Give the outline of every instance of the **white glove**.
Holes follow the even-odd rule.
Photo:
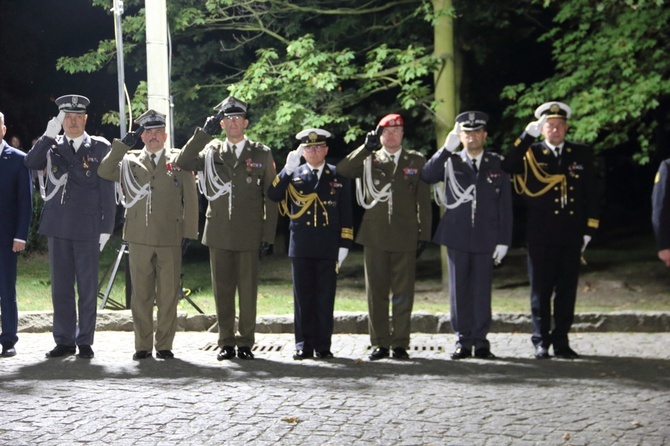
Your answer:
[[[47,127],[45,131],[45,136],[54,139],[56,138],[62,129],[62,124],[65,114],[62,110],[58,115],[58,116],[53,118],[48,122]]]
[[[338,259],[338,268],[341,268],[344,261],[348,255],[349,249],[347,248],[341,247],[339,248]]]
[[[499,265],[502,261],[503,259],[506,255],[508,250],[508,246],[504,245],[496,245],[493,255],[494,264]]]
[[[285,172],[291,175],[300,164],[300,160],[303,152],[303,146],[297,147],[299,148],[288,153],[285,167]]]
[[[584,235],[583,238],[583,244],[581,250],[582,254],[584,252],[592,237],[588,235]]]
[[[525,129],[526,133],[536,138],[540,136],[542,128],[547,119],[547,114],[542,115],[540,119],[532,122],[527,125]]]
[[[460,127],[460,123],[456,123],[453,129],[448,135],[442,148],[447,150],[447,151],[452,153],[456,151],[460,144],[459,134],[461,130]]]
[[[110,237],[110,234],[101,233],[100,236],[99,242],[100,244],[100,251],[104,250],[103,249]]]

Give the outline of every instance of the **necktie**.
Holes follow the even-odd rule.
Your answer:
[[[477,163],[475,158],[471,158],[471,165],[475,173],[478,173]]]
[[[237,146],[233,144],[232,146],[231,144],[231,150],[232,152],[236,159],[238,157],[237,152]]]
[[[76,155],[76,150],[74,146],[74,140],[69,140],[69,144],[71,148],[71,150],[73,155]]]
[[[561,157],[562,151],[560,147],[557,147],[555,151],[556,157],[557,157],[557,161],[559,166],[561,165]]]
[[[319,169],[312,169],[312,171],[314,178],[314,190],[316,190],[319,184]]]
[[[151,163],[154,168],[156,167],[156,154],[151,154],[150,159],[151,157]]]

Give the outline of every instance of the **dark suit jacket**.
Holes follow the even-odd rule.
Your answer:
[[[0,140],[0,247],[11,247],[15,238],[27,241],[32,213],[32,180],[30,170],[24,166],[24,153],[8,145],[4,140]]]
[[[472,218],[472,202],[466,202],[452,209],[447,209],[440,221],[433,239],[434,242],[448,247],[471,253],[492,253],[498,244],[510,246],[512,239],[512,201],[510,177],[500,167],[501,159],[496,153],[486,152],[482,155],[478,174],[471,168],[464,150],[455,154],[442,150],[434,155],[426,164],[421,173],[421,178],[430,184],[434,184],[444,180],[446,161],[450,159],[454,170],[455,180],[461,188],[466,189],[475,183],[476,188],[476,200],[474,224]],[[448,205],[457,202],[448,184],[444,184]]]
[[[544,142],[534,142],[535,138],[524,133],[516,142],[514,147],[502,162],[502,168],[515,176],[515,185],[522,196],[528,212],[527,238],[529,243],[550,246],[573,246],[582,244],[584,235],[593,235],[599,226],[598,213],[598,187],[596,180],[592,151],[587,146],[565,141],[560,164],[553,153]],[[519,190],[519,178],[523,177],[527,167],[527,155],[532,152],[540,168],[548,174],[563,174],[566,180],[567,192],[567,202],[561,206],[561,189],[558,185],[537,196],[532,196]],[[527,181],[528,190],[533,194],[547,187],[528,168]]]
[[[291,184],[297,192],[306,195],[316,192],[321,202],[315,201],[299,218],[291,219],[289,227],[290,234],[289,256],[296,257],[319,258],[337,260],[340,247],[350,248],[353,244],[353,227],[352,206],[349,180],[344,178],[337,174],[335,166],[327,163],[324,167],[317,185],[315,176],[306,163],[297,168],[291,175],[282,170],[268,190],[268,197],[272,200],[278,202],[285,200],[290,207],[291,214],[296,214],[303,209],[294,203],[287,194],[287,190]]]
[[[115,199],[114,182],[101,179],[97,174],[98,165],[110,150],[110,143],[102,137],[91,136],[85,133],[83,143],[75,155],[64,136],[60,134],[55,140],[42,135],[26,155],[24,163],[30,169],[41,170],[47,167],[47,154],[51,156],[53,174],[59,179],[67,172],[68,178],[65,190],[59,191],[53,198],[44,204],[38,233],[48,236],[72,240],[89,241],[99,240],[100,233],[112,234],[114,227],[114,220],[116,204]],[[47,194],[55,187],[47,181]]]

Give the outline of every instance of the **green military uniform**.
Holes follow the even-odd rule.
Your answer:
[[[430,190],[429,185],[421,180],[419,174],[426,161],[423,155],[413,150],[401,150],[397,166],[384,149],[372,152],[362,145],[337,164],[337,172],[347,178],[357,178],[357,189],[360,204],[363,198],[368,204],[355,242],[364,246],[366,284],[369,312],[369,329],[372,346],[408,349],[410,334],[410,323],[414,294],[417,241],[430,241],[432,220]],[[389,328],[389,295],[392,291],[392,326]],[[379,201],[370,207],[375,197],[370,188],[380,191]]]
[[[210,198],[202,242],[209,247],[212,281],[217,311],[219,331],[219,346],[252,347],[255,341],[256,308],[257,304],[259,248],[262,242],[273,244],[275,236],[278,210],[276,205],[267,198],[267,190],[276,176],[276,170],[271,150],[262,144],[243,139],[244,145],[238,159],[225,141],[216,139],[197,128],[195,132],[176,158],[176,163],[183,169],[199,171],[199,188]],[[239,336],[235,337],[235,290],[239,293]],[[219,178],[218,183],[224,189],[213,189],[210,181],[214,175]],[[207,158],[211,160],[211,164],[206,163]],[[207,172],[213,166],[214,172]]]
[[[182,242],[183,238],[196,239],[198,234],[198,202],[194,176],[191,172],[179,169],[172,160],[179,151],[166,149],[154,167],[146,150],[131,150],[119,140],[114,140],[111,151],[102,161],[98,173],[103,178],[120,182],[125,195],[126,211],[123,237],[129,244],[130,269],[133,291],[131,306],[134,324],[136,350],[151,352],[153,339],[153,307],[155,302],[157,306],[157,324],[155,338],[156,351],[171,350],[177,326],[177,314],[178,294],[181,274]]]

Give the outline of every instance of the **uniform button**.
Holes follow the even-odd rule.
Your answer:
[[[555,202],[559,202],[559,199],[557,198],[556,197]]]
[[[554,187],[554,190],[557,191],[558,191],[558,187]]]
[[[307,226],[311,226],[311,222],[307,222]]]
[[[560,213],[558,212],[560,211],[556,210],[553,212],[557,215]]]
[[[312,214],[311,211],[307,211],[307,213],[306,211],[307,215],[311,215]]]
[[[577,174],[576,173],[575,178],[579,178],[579,175]]]
[[[569,213],[570,215],[574,215],[574,211],[570,211]]]
[[[570,202],[574,202],[574,198],[572,198],[571,197]]]
[[[569,190],[574,190],[574,188],[575,187],[571,186],[570,185]]]

